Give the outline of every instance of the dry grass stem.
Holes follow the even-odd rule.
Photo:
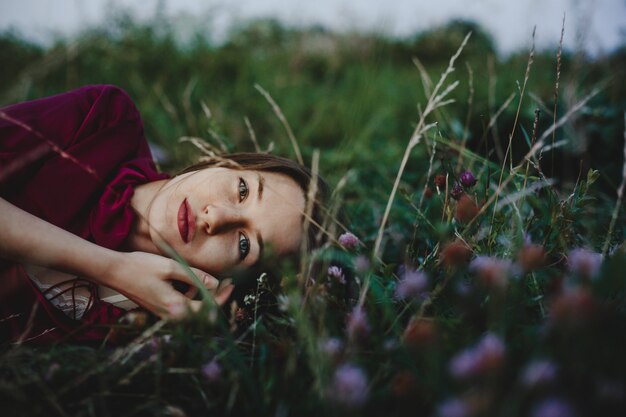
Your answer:
[[[295,152],[296,158],[301,165],[304,165],[304,163],[299,146],[290,126],[280,108],[277,104],[273,99],[270,94],[259,85],[255,84],[254,88],[259,91],[270,104],[278,119],[279,119],[286,131],[289,139]]]
[[[246,126],[249,133],[250,138],[253,144],[255,151],[255,152],[259,153],[261,152],[257,139],[256,134],[248,118],[249,117],[244,117],[244,121]]]

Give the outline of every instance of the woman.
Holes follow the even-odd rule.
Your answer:
[[[113,86],[89,86],[64,94],[10,106],[0,112],[0,257],[5,259],[0,265],[0,337],[4,340],[25,340],[42,343],[63,338],[79,341],[101,340],[108,333],[107,324],[115,323],[127,308],[139,305],[160,316],[178,318],[191,309],[198,309],[201,302],[192,300],[196,280],[173,258],[182,257],[207,289],[213,291],[217,304],[225,303],[234,288],[227,280],[217,281],[237,269],[255,265],[267,248],[279,256],[297,252],[303,238],[302,223],[311,176],[308,170],[289,160],[265,154],[236,154],[194,166],[170,179],[156,170],[143,133],[143,124],[136,108],[125,92]],[[181,281],[192,289],[183,294],[174,289],[169,281]]]

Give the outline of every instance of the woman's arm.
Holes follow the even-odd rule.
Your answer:
[[[178,318],[186,312],[185,305],[192,309],[198,309],[201,302],[191,300],[172,288],[168,280],[182,281],[194,286],[193,280],[187,275],[183,267],[173,260],[157,255],[140,252],[126,253],[114,251],[94,244],[24,211],[0,197],[0,257],[20,262],[33,264],[77,275],[112,288],[128,297],[157,315]],[[208,289],[217,290],[219,282],[213,277],[199,270],[191,268],[193,272],[202,279]],[[233,285],[225,285],[216,292],[215,299],[218,304],[225,303],[233,289]]]

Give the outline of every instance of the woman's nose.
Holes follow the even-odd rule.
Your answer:
[[[207,234],[212,235],[218,234],[231,229],[242,225],[242,217],[240,212],[235,208],[227,206],[209,205],[204,210],[204,224]]]

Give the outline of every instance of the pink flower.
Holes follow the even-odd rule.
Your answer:
[[[426,274],[421,271],[409,269],[404,274],[402,278],[397,284],[395,292],[397,298],[402,299],[413,299],[422,296],[427,287],[428,281]]]
[[[354,262],[354,266],[357,273],[361,274],[365,273],[369,270],[370,266],[370,262],[368,258],[367,257],[363,255],[358,255],[360,256],[357,256]]]
[[[366,374],[360,368],[350,364],[344,364],[336,370],[330,392],[329,391],[330,398],[340,405],[350,408],[354,408],[362,406],[366,402],[368,395],[368,383]]]
[[[328,269],[328,276],[335,279],[336,280],[340,283],[342,284],[346,284],[346,280],[342,270],[340,267],[336,266],[330,266]]]
[[[500,289],[504,289],[507,284],[507,278],[512,271],[512,263],[508,260],[499,259],[494,257],[479,256],[472,260],[469,266],[470,271],[476,272],[482,284],[489,288]]]
[[[488,333],[473,347],[464,350],[453,357],[450,362],[449,369],[452,376],[458,379],[464,379],[494,372],[500,368],[504,360],[505,347],[501,339],[492,333]]]
[[[446,401],[438,406],[436,415],[439,417],[467,417],[471,414],[470,409],[467,404],[463,401],[457,398],[453,398]]]
[[[353,234],[349,232],[348,232],[341,234],[338,239],[339,244],[345,248],[348,249],[355,249],[359,243],[360,242],[358,238]]]
[[[552,361],[546,360],[536,360],[526,366],[521,376],[521,381],[523,385],[529,388],[537,387],[548,383],[556,379],[557,367]]]
[[[533,417],[572,417],[577,416],[570,404],[562,400],[555,398],[550,398],[545,400],[538,405],[534,407],[532,414]]]
[[[602,256],[600,253],[593,252],[583,248],[578,248],[569,252],[568,257],[568,263],[570,272],[574,273],[586,278],[595,278],[599,272],[603,261]]]
[[[367,315],[363,308],[356,306],[352,312],[349,316],[347,326],[347,331],[348,335],[351,340],[361,340],[368,336],[370,331],[370,327],[368,321]]]
[[[218,382],[220,380],[222,372],[222,368],[217,361],[213,359],[202,367],[202,373],[207,380],[212,383]]]
[[[340,339],[333,337],[327,339],[320,342],[319,345],[320,350],[328,356],[332,358],[338,358],[343,350],[343,343]]]

